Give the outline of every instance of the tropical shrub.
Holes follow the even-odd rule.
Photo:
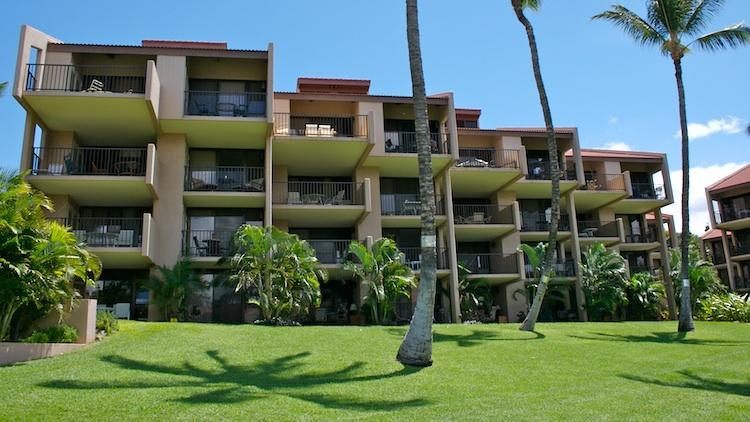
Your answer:
[[[606,317],[614,318],[618,316],[618,311],[628,304],[628,299],[625,291],[626,279],[625,259],[616,252],[608,250],[603,244],[597,243],[590,246],[588,250],[584,252],[584,260],[580,264],[583,291],[586,298],[586,307],[591,319],[600,320]]]
[[[16,336],[36,320],[56,309],[61,315],[65,312],[63,304],[76,298],[75,282],[92,285],[101,272],[101,262],[84,247],[68,229],[56,222],[46,219],[45,212],[52,212],[52,204],[46,196],[32,188],[24,179],[24,174],[0,172],[0,341]]]
[[[630,279],[626,281],[625,287],[625,291],[627,299],[626,312],[627,318],[633,320],[655,320],[660,319],[662,309],[662,305],[665,299],[665,289],[663,283],[651,274],[645,272],[633,274]]]
[[[245,290],[250,298],[249,303],[257,305],[260,309],[263,320],[268,323],[282,323],[286,321],[297,321],[308,315],[311,310],[318,307],[320,303],[320,282],[327,281],[327,273],[321,269],[314,251],[307,242],[300,240],[298,236],[280,230],[274,227],[262,227],[242,225],[234,235],[235,254],[230,258],[231,272],[229,279],[236,287],[236,291]]]
[[[459,282],[458,287],[459,291],[462,321],[483,321],[487,320],[492,311],[492,292],[490,287],[485,280],[467,278],[472,272],[460,264],[458,268],[459,276]]]
[[[362,283],[366,292],[363,298],[363,307],[370,311],[372,320],[375,324],[381,324],[393,318],[393,309],[395,301],[400,297],[409,298],[412,290],[416,285],[414,276],[410,268],[405,265],[405,259],[393,240],[388,238],[381,238],[374,242],[369,248],[361,243],[354,241],[349,244],[349,252],[356,260],[347,260],[344,264],[345,269],[352,272]]]
[[[697,313],[702,300],[714,295],[723,293],[727,290],[722,283],[717,271],[710,262],[703,260],[700,255],[699,248],[695,244],[691,243],[689,247],[688,273],[690,282],[690,297],[692,301],[692,308],[693,314]],[[679,249],[670,249],[670,275],[678,303],[680,299],[681,287],[680,269],[681,257]]]
[[[732,293],[726,294],[717,294],[711,295],[702,299],[696,316],[700,319],[710,321],[735,321],[739,322],[750,323],[750,294],[746,294],[745,297]]]
[[[119,321],[112,313],[104,311],[98,311],[96,318],[96,332],[103,332],[107,335],[113,334],[119,330]]]
[[[162,314],[163,319],[167,321],[173,318],[178,318],[184,321],[187,319],[187,301],[193,293],[199,290],[203,287],[199,274],[192,269],[191,262],[187,259],[179,260],[173,267],[161,266],[157,267],[155,273],[146,281],[145,286],[152,292],[151,303],[157,306]]]
[[[24,343],[75,343],[78,337],[78,333],[75,327],[65,324],[61,324],[34,331],[29,337],[28,337],[23,340]]]
[[[531,266],[533,279],[538,280],[541,276],[542,268],[548,246],[548,243],[540,243],[533,247],[527,244],[521,244],[518,248],[519,251],[523,252],[526,258],[526,263]],[[554,271],[550,273],[550,277],[554,277]]]

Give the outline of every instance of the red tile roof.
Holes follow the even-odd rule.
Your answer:
[[[750,184],[750,163],[733,173],[708,186],[706,190],[713,191],[718,191],[740,186]]]
[[[707,240],[719,238],[722,236],[722,230],[718,229],[711,229],[700,236],[702,240]],[[727,235],[731,236],[731,232],[727,232]]]
[[[652,212],[648,213],[645,216],[647,220],[655,220],[655,214]],[[664,220],[668,220],[672,219],[672,215],[667,213],[662,213],[662,219]]]
[[[326,93],[345,94],[368,95],[371,81],[364,79],[323,78],[317,78],[301,77],[297,79],[297,92],[302,93]]]

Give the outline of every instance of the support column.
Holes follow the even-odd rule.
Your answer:
[[[268,227],[273,225],[272,209],[273,203],[272,199],[273,197],[273,179],[272,142],[273,136],[269,135],[266,140],[264,159],[264,163],[265,193],[264,226]]]
[[[460,299],[459,292],[458,266],[454,222],[454,217],[452,197],[451,175],[449,170],[444,173],[444,184],[445,198],[444,203],[447,221],[446,222],[448,257],[450,272],[449,287],[451,303],[451,318],[454,323],[461,323]]]
[[[36,132],[36,122],[31,113],[27,112],[25,120],[20,163],[19,170],[22,172],[30,169],[32,164],[32,160],[35,136]]]
[[[585,297],[583,293],[580,267],[579,264],[581,257],[581,252],[578,233],[576,209],[574,199],[574,194],[575,190],[571,190],[568,194],[566,200],[570,226],[572,243],[572,253],[574,261],[574,269],[576,278],[575,285],[575,289],[578,317],[580,321],[587,321],[587,313],[585,309]]]
[[[657,234],[660,247],[662,270],[662,277],[665,288],[670,318],[674,320],[677,318],[677,314],[675,298],[673,285],[670,274],[670,259],[663,227],[663,218],[661,208],[657,208],[654,213],[658,229]]]
[[[722,230],[722,245],[724,253],[730,285],[730,289],[734,291],[736,290],[735,275],[735,271],[734,264],[731,258],[729,244],[729,240],[725,230]]]

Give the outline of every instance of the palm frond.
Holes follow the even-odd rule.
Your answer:
[[[521,6],[522,8],[536,11],[540,8],[542,1],[543,0],[520,0]]]
[[[648,20],[652,25],[663,33],[668,34],[673,38],[682,33],[689,18],[693,10],[693,5],[695,0],[649,0],[647,7],[647,16]]]
[[[689,44],[697,44],[701,49],[709,51],[715,51],[736,48],[745,45],[750,44],[750,27],[739,24],[714,32],[701,36]]]
[[[594,19],[605,20],[612,23],[617,27],[621,28],[627,34],[637,42],[643,45],[663,45],[667,40],[667,36],[655,28],[650,23],[622,5],[616,4],[609,10],[591,17]]]
[[[725,3],[725,0],[699,0],[698,3],[693,10],[691,15],[686,22],[683,30],[686,35],[694,35],[705,28],[709,20],[719,12]]]

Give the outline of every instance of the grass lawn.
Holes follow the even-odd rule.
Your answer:
[[[747,420],[750,416],[750,324],[698,323],[696,332],[681,338],[674,333],[676,323],[625,323],[539,324],[537,334],[519,332],[516,325],[437,325],[432,368],[404,369],[394,358],[404,327],[268,327],[197,324],[123,322],[120,333],[100,343],[58,358],[0,367],[0,420],[35,419],[197,419],[318,419],[365,418],[452,419],[507,418],[512,420],[551,419]]]

